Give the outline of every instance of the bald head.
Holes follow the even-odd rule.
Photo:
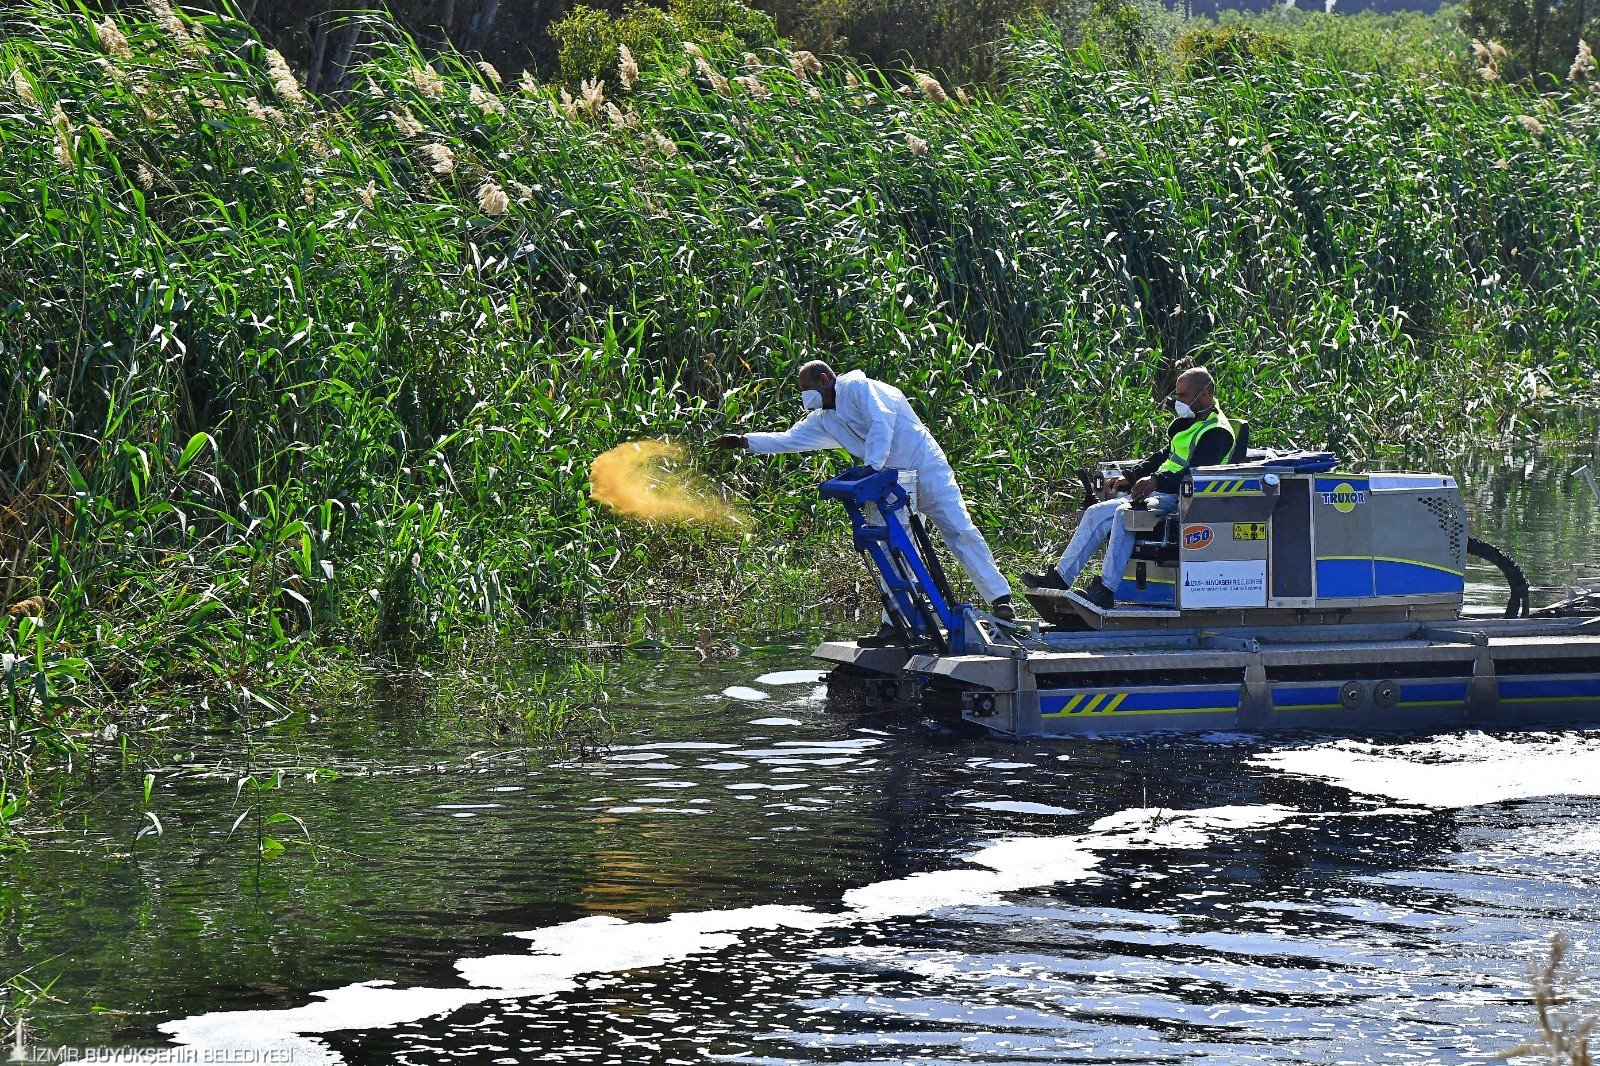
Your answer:
[[[802,390],[809,389],[816,389],[821,390],[824,385],[831,385],[836,379],[836,374],[827,362],[820,360],[811,360],[802,365],[799,369],[798,374],[799,385]]]
[[[1215,405],[1214,380],[1208,370],[1203,367],[1193,367],[1181,373],[1177,379],[1175,390],[1175,397],[1196,411],[1201,412],[1208,410]]]

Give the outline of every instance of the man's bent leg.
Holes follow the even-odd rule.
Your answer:
[[[984,537],[974,524],[949,468],[923,467],[917,471],[918,510],[933,522],[950,551],[974,583],[981,598],[988,604],[1011,593],[1009,583],[999,571]]]
[[[1083,512],[1071,541],[1058,563],[1057,570],[1068,586],[1075,580],[1099,546],[1105,539],[1114,521],[1120,523],[1118,513],[1127,501],[1114,499],[1093,504]]]
[[[1122,579],[1130,562],[1136,535],[1127,528],[1119,512],[1111,528],[1110,539],[1102,565],[1102,582],[1114,591]],[[1163,493],[1152,493],[1147,502],[1147,510],[1164,513],[1176,513],[1178,500],[1175,494]],[[1124,501],[1123,510],[1130,506]]]

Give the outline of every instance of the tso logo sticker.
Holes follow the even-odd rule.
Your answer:
[[[1197,524],[1185,527],[1182,532],[1182,546],[1189,550],[1199,550],[1205,548],[1213,541],[1214,533],[1210,526]]]
[[[1318,493],[1324,503],[1332,506],[1341,513],[1349,514],[1356,506],[1366,502],[1367,492],[1363,489],[1357,489],[1346,482],[1341,482],[1331,491],[1322,491]]]

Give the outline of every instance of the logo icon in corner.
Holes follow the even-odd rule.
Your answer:
[[[1189,550],[1199,550],[1205,548],[1212,542],[1214,535],[1212,528],[1206,525],[1195,524],[1185,527],[1182,532],[1182,547]]]
[[[1341,513],[1348,514],[1358,505],[1366,502],[1367,491],[1360,489],[1356,489],[1347,482],[1341,482],[1331,491],[1323,491],[1319,492],[1322,502],[1332,506]]]

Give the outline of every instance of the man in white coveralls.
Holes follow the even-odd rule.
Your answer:
[[[899,389],[854,370],[838,376],[828,364],[817,359],[802,366],[797,374],[807,415],[787,431],[723,435],[710,443],[719,449],[745,449],[758,454],[793,453],[842,448],[867,467],[916,471],[916,509],[932,521],[997,618],[1014,619],[1009,583],[998,570],[987,543],[971,519],[946,456]],[[880,642],[890,638],[887,632],[880,635]]]

